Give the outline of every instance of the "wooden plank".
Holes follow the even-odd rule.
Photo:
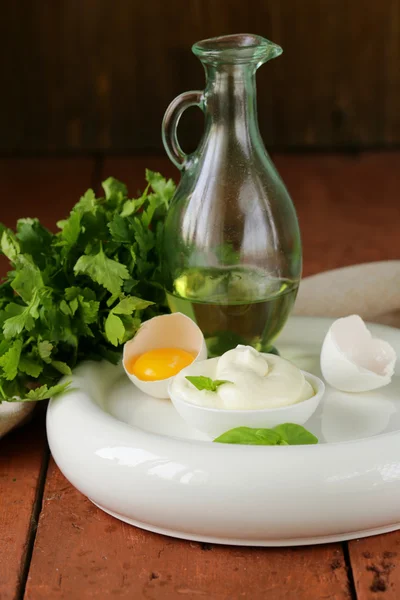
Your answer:
[[[43,408],[37,410],[42,416],[17,431],[11,433],[0,441],[0,600],[19,598],[23,590],[31,546],[35,533],[37,512],[41,502],[41,486],[47,461],[47,445],[45,435]],[[0,159],[0,178],[2,182],[2,192],[0,210],[0,221],[12,227],[18,217],[37,216],[50,228],[54,228],[56,220],[63,217],[85,189],[91,185],[94,163],[92,159],[73,160],[37,159]],[[8,267],[7,260],[0,260],[0,274],[3,275]]]
[[[381,536],[377,536],[349,542],[349,553],[358,600],[374,600],[379,597],[385,600],[397,600],[400,596],[400,531]]]
[[[326,147],[394,145],[400,143],[400,34],[400,0],[364,0],[363,4],[341,0],[292,0],[288,2],[253,0],[250,5],[241,1],[185,0],[130,2],[123,0],[62,0],[44,3],[21,0],[7,4],[7,18],[0,21],[3,56],[14,58],[2,62],[2,75],[7,84],[7,93],[0,96],[1,133],[0,151],[108,150],[124,152],[130,151],[159,150],[161,146],[160,125],[165,108],[176,95],[186,90],[204,88],[204,73],[199,61],[191,53],[190,48],[195,41],[229,32],[247,31],[261,34],[283,45],[285,55],[259,71],[258,78],[260,128],[269,147]],[[184,145],[191,148],[198,139],[202,127],[201,117],[184,117],[181,135]]]
[[[95,166],[94,158],[0,158],[0,174],[2,185],[0,212],[0,221],[12,227],[18,217],[39,217],[45,226],[54,229],[56,221],[64,217],[88,187],[92,186]]]
[[[111,597],[162,600],[175,600],[179,598],[205,598],[209,600],[231,600],[235,598],[247,598],[251,600],[304,600],[328,598],[339,600],[351,600],[341,546],[335,544],[314,548],[266,549],[214,546],[178,540],[146,532],[122,523],[103,513],[69,485],[56,466],[51,462],[44,495],[44,502],[24,600],[46,600],[55,596],[68,600]]]
[[[19,597],[24,580],[27,558],[29,558],[30,544],[36,525],[37,508],[40,503],[40,486],[45,474],[44,470],[47,464],[47,449],[43,413],[40,418],[18,430],[14,431],[0,441],[0,596],[1,600],[12,600]]]
[[[298,212],[303,242],[304,275],[310,275],[321,271],[358,263],[399,258],[400,252],[398,189],[399,185],[400,153],[368,153],[354,156],[331,155],[275,156],[275,162],[290,192]]]

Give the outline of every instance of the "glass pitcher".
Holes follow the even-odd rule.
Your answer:
[[[169,306],[173,312],[179,311],[192,318],[203,331],[210,356],[217,356],[239,344],[251,345],[261,352],[270,351],[274,340],[283,326],[294,303],[301,275],[302,261],[300,234],[295,210],[289,195],[266,151],[259,131],[257,118],[255,73],[258,67],[283,52],[279,46],[259,36],[239,33],[197,42],[192,49],[203,65],[206,73],[205,91],[189,91],[178,96],[166,110],[162,127],[163,143],[170,159],[181,171],[182,177],[171,204],[165,225],[162,270]],[[190,106],[198,106],[205,114],[205,131],[199,146],[193,154],[187,155],[182,151],[177,138],[177,126],[183,111]]]

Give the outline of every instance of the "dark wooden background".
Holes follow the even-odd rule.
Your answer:
[[[284,46],[284,56],[260,69],[258,79],[260,128],[268,147],[276,149],[393,147],[400,144],[400,0],[59,0],[0,0],[1,11],[0,28],[0,153],[148,152],[161,150],[160,126],[165,107],[179,92],[204,87],[203,69],[190,50],[193,42],[213,35],[244,31],[263,35]],[[191,114],[184,118],[180,134],[185,148],[190,150],[195,146],[201,130],[201,114]]]

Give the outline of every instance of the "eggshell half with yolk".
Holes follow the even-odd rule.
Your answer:
[[[168,385],[174,375],[166,378],[164,368],[160,365],[160,378],[150,381],[143,380],[132,372],[132,366],[138,358],[150,351],[161,349],[171,349],[182,350],[193,355],[193,361],[203,360],[207,358],[207,350],[203,334],[198,326],[188,317],[180,312],[156,317],[144,322],[134,337],[124,345],[123,356],[123,364],[125,371],[129,378],[141,391],[155,398],[168,398]],[[157,377],[157,362],[153,361],[149,368]],[[146,369],[146,364],[141,364],[141,373]],[[145,356],[140,363],[145,363]]]
[[[332,324],[324,340],[321,352],[321,370],[325,379],[332,387],[345,392],[364,392],[379,388],[389,384],[393,375],[397,356],[395,351],[386,341],[373,337],[362,319],[356,314],[337,320]]]

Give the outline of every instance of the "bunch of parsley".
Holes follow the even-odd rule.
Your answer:
[[[168,311],[160,278],[160,241],[164,217],[175,189],[174,181],[165,179],[158,173],[146,171],[147,188],[137,199],[129,199],[126,186],[112,177],[102,184],[105,196],[97,198],[90,188],[74,207],[67,219],[58,223],[59,232],[55,234],[43,227],[37,219],[19,219],[15,232],[0,225],[1,251],[10,261],[12,269],[0,286],[0,401],[27,400],[35,401],[51,397],[65,389],[68,383],[57,383],[62,375],[70,375],[73,367],[83,359],[106,359],[115,363],[120,359],[120,346],[134,335],[143,320]]]

